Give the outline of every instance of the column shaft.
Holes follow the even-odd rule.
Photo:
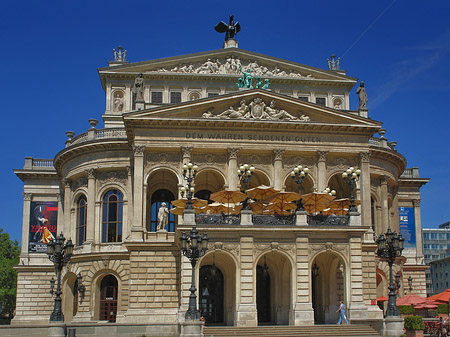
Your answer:
[[[281,190],[283,186],[282,173],[282,156],[284,152],[284,150],[280,150],[278,149],[273,151],[274,153],[274,164],[273,162],[274,168],[274,189],[279,190]]]
[[[87,202],[88,200],[87,208],[86,239],[86,243],[90,244],[94,244],[95,222],[95,216],[96,194],[96,188],[95,169],[88,169],[86,171],[88,175],[88,191]]]
[[[326,161],[328,153],[328,151],[318,151],[317,154],[318,154],[317,173],[317,186],[316,186],[319,192],[323,191],[327,186],[326,187],[327,182],[326,180],[327,176],[326,175]]]
[[[381,178],[381,211],[382,215],[381,219],[382,231],[380,232],[384,233],[386,232],[389,225],[389,221],[388,200],[388,177],[385,176]]]
[[[229,148],[228,151],[228,158],[229,156],[228,165],[228,177],[229,187],[228,189],[232,191],[236,191],[238,183],[237,172],[238,167],[237,162],[237,154],[238,156],[239,149],[235,148]]]
[[[143,178],[144,160],[145,146],[140,145],[133,147],[134,155],[134,173],[133,196],[133,222],[131,228],[131,237],[133,241],[139,241],[143,240],[142,234],[143,232]]]
[[[361,172],[360,182],[361,198],[362,223],[365,226],[371,226],[371,201],[370,178],[370,152],[360,152]]]

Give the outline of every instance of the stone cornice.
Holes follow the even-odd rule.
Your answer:
[[[398,172],[403,172],[406,167],[406,161],[405,157],[398,152],[394,150],[383,148],[379,148],[374,146],[370,146],[370,157],[371,161],[377,159],[383,161],[387,161],[393,163],[397,166],[398,170]]]

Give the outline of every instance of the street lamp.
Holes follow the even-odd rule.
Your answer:
[[[354,189],[356,185],[356,182],[359,177],[361,173],[361,171],[362,170],[351,167],[348,169],[343,174],[342,172],[342,177],[347,184],[349,185],[350,189],[350,202],[349,213],[352,212],[357,212],[357,209],[355,204],[354,193]]]
[[[240,183],[244,185],[244,192],[245,194],[248,187],[248,184],[254,173],[255,169],[254,167],[247,164],[242,164],[237,171]],[[248,201],[248,197],[243,203],[243,209],[245,210],[249,209]]]
[[[377,247],[377,253],[378,257],[382,258],[387,260],[390,270],[390,281],[388,289],[390,290],[389,294],[389,298],[387,311],[386,316],[400,316],[398,308],[396,305],[396,296],[395,291],[396,287],[393,281],[393,275],[392,266],[395,260],[395,258],[401,256],[403,248],[403,244],[404,240],[401,235],[391,231],[390,226],[386,233],[380,235],[376,241]]]
[[[74,245],[70,239],[64,244],[65,240],[66,240],[62,233],[54,240],[52,239],[47,245],[47,250],[48,258],[54,263],[56,272],[57,273],[56,288],[54,304],[54,309],[50,317],[50,322],[64,322],[64,316],[62,311],[61,298],[62,291],[61,290],[61,273],[62,269],[69,261],[73,253]]]
[[[400,296],[400,289],[401,285],[400,282],[400,278],[401,276],[399,272],[397,272],[395,276],[396,289],[397,295],[398,296]]]
[[[298,193],[301,194],[301,186],[302,184],[306,179],[309,173],[309,169],[306,167],[301,166],[303,165],[299,165],[293,169],[290,174],[293,182],[294,182],[298,184]],[[302,199],[301,197],[298,201],[296,211],[303,211],[305,210],[303,206]]]
[[[408,278],[408,280],[409,292],[411,293],[413,289],[412,285],[413,279],[410,275]]]
[[[182,187],[182,193],[186,191],[187,202],[185,208],[186,209],[193,209],[192,200],[193,195],[194,191],[194,186],[193,188],[192,184],[197,174],[198,168],[198,166],[190,162],[188,164],[184,164],[182,168],[183,176],[184,178],[187,182],[187,188]]]
[[[207,233],[203,233],[203,237],[199,235],[197,230],[194,225],[190,231],[189,236],[186,235],[186,232],[182,232],[180,239],[180,247],[182,254],[190,260],[192,268],[192,275],[189,299],[189,304],[188,309],[185,315],[186,319],[196,320],[200,320],[200,313],[197,309],[196,299],[195,276],[195,267],[198,259],[206,253],[208,241]]]

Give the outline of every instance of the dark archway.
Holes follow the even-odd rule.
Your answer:
[[[257,279],[256,286],[257,290],[256,292],[257,296],[256,296],[258,319],[258,324],[266,324],[271,323],[271,305],[270,300],[271,296],[270,291],[270,277],[268,267],[265,263],[263,266],[257,265]]]
[[[205,265],[200,268],[199,281],[200,285],[199,298],[199,308],[202,315],[205,319],[205,324],[209,325],[214,324],[224,324],[224,279],[222,271],[214,265]]]
[[[117,309],[118,289],[118,283],[116,278],[112,275],[108,275],[101,280],[100,291],[100,320],[105,320],[111,322],[116,322]]]

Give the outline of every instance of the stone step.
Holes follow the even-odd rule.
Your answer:
[[[236,337],[240,336],[277,337],[332,337],[364,337],[368,336],[377,337],[381,335],[369,325],[357,324],[352,324],[348,325],[325,325],[303,326],[269,326],[247,327],[221,326],[204,326],[204,337]]]

